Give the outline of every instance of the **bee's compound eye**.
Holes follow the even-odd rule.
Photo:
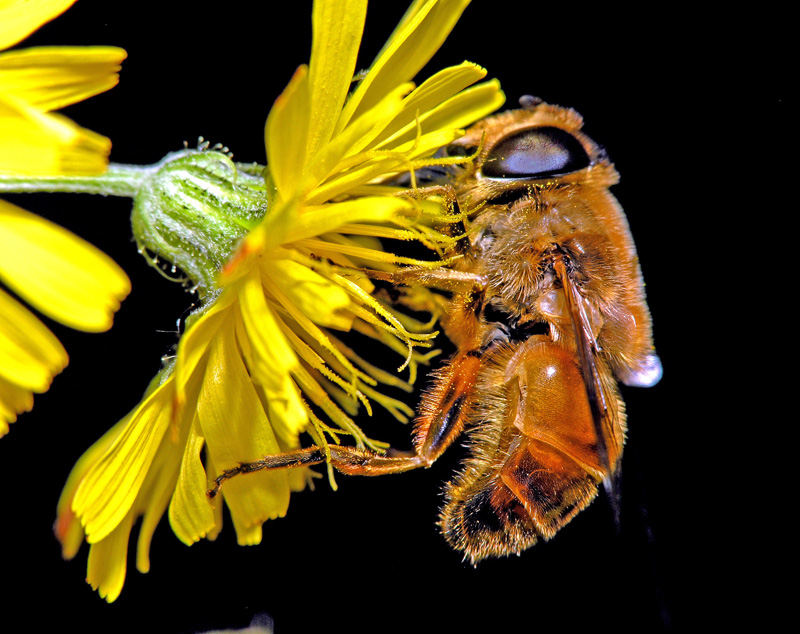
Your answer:
[[[580,142],[568,132],[556,127],[542,127],[524,130],[503,140],[491,149],[482,166],[481,171],[484,176],[497,178],[522,177],[544,177],[573,172],[587,167],[590,163],[589,157]]]

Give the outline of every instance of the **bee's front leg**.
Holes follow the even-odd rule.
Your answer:
[[[387,275],[387,279],[396,285],[416,285],[459,293],[470,293],[481,292],[485,289],[487,282],[486,276],[468,272],[444,268],[432,269],[422,267],[408,266]]]

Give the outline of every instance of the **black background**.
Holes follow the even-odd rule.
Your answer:
[[[613,190],[626,210],[639,252],[665,375],[660,385],[648,390],[623,389],[629,416],[629,436],[623,467],[621,531],[615,535],[608,506],[602,497],[551,541],[515,557],[468,566],[445,543],[435,528],[441,486],[458,465],[458,448],[429,470],[376,479],[339,477],[340,491],[333,493],[322,480],[316,490],[293,496],[287,517],[266,524],[261,546],[238,547],[229,521],[217,541],[186,547],[173,537],[165,518],[154,536],[149,575],[138,574],[130,556],[127,583],[117,602],[108,606],[84,583],[87,548],[65,563],[51,531],[58,494],[74,461],[103,431],[133,407],[175,340],[176,323],[190,306],[191,297],[149,268],[131,243],[127,200],[55,195],[8,197],[70,228],[112,255],[130,276],[134,288],[108,334],[90,335],[51,325],[70,352],[70,366],[0,442],[0,470],[3,486],[2,534],[3,623],[20,618],[32,629],[78,626],[87,632],[190,632],[247,625],[255,614],[270,614],[279,634],[297,631],[578,631],[591,627],[641,632],[696,629],[738,612],[729,594],[719,603],[711,594],[733,580],[721,563],[721,493],[727,476],[708,467],[712,450],[703,440],[728,422],[709,394],[708,372],[724,364],[714,351],[725,346],[712,326],[721,301],[709,288],[719,271],[706,246],[722,219],[716,193],[732,185],[709,177],[709,169],[729,159],[716,142],[726,115],[755,90],[772,117],[781,117],[784,107],[767,71],[730,89],[729,75],[748,54],[749,40],[718,38],[720,25],[667,5],[621,12],[579,9],[571,5],[512,5],[494,0],[475,0],[423,77],[440,68],[469,58],[501,80],[510,107],[525,93],[581,111],[587,133],[607,148],[623,179]],[[71,118],[113,139],[112,161],[148,164],[200,137],[229,146],[238,160],[264,162],[263,125],[272,102],[310,52],[310,0],[297,0],[270,13],[266,3],[137,2],[121,4],[83,0],[23,44],[105,44],[123,46],[129,53],[118,88],[65,111]],[[360,65],[366,67],[405,8],[405,2],[372,2]],[[404,446],[408,432],[390,419],[365,422],[370,433]]]

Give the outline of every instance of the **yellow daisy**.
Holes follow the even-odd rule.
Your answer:
[[[167,511],[173,531],[185,544],[216,536],[221,528],[221,497],[228,507],[240,545],[260,543],[263,521],[286,514],[291,492],[305,488],[310,474],[306,468],[254,473],[228,482],[213,505],[205,495],[216,475],[238,463],[297,448],[304,431],[322,448],[348,434],[357,445],[378,450],[384,445],[368,438],[350,418],[360,405],[369,412],[376,403],[403,421],[414,413],[406,404],[378,392],[379,383],[410,390],[416,364],[426,359],[415,350],[430,346],[434,333],[380,299],[363,268],[392,270],[401,264],[440,265],[403,258],[383,251],[377,239],[419,239],[435,248],[453,240],[433,229],[432,220],[448,221],[447,205],[395,195],[399,189],[380,185],[380,180],[431,162],[435,150],[461,136],[461,128],[497,109],[504,100],[496,81],[474,85],[486,72],[469,62],[443,70],[416,87],[411,80],[444,41],[468,2],[461,0],[418,0],[412,5],[368,71],[353,80],[366,11],[367,0],[317,0],[313,12],[313,46],[309,65],[300,67],[268,115],[265,135],[269,171],[260,186],[267,213],[257,223],[242,216],[235,221],[248,228],[235,250],[231,249],[211,282],[201,273],[192,274],[205,305],[188,320],[175,357],[152,383],[141,403],[88,451],[73,470],[59,504],[56,528],[66,558],[75,555],[83,539],[91,544],[87,580],[108,602],[116,599],[124,585],[128,540],[132,525],[141,515],[136,567],[143,573],[149,569],[149,544],[159,518]],[[398,353],[397,363],[412,370],[408,383],[357,356],[334,331],[356,333],[387,345]],[[142,251],[177,253],[179,241],[158,232],[168,225],[141,214],[135,222]],[[225,157],[208,153],[178,157],[177,163],[197,157],[220,164],[207,170],[217,177],[224,172]],[[238,193],[253,175],[240,171],[229,178]],[[197,252],[212,263],[210,242]],[[420,303],[413,293],[403,299],[411,307]]]
[[[106,47],[46,47],[0,53],[0,175],[49,175],[103,172],[106,167],[111,141],[50,112],[111,88],[117,83],[119,66],[126,53],[121,49]],[[74,328],[93,332],[110,328],[113,315],[129,291],[129,279],[108,257],[64,229],[0,199],[0,282],[48,317]],[[68,359],[63,347],[44,325],[8,293],[0,288],[0,436],[6,434],[19,413],[32,409],[33,393],[46,392],[54,376],[66,366]],[[38,28],[67,9],[75,0],[0,0],[0,51],[14,45]]]

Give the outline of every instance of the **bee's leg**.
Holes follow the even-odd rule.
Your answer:
[[[456,191],[451,184],[437,184],[409,189],[395,194],[396,197],[409,198],[415,200],[427,200],[436,196],[443,198],[449,214],[438,223],[445,233],[451,237],[462,236],[466,231],[466,219],[461,210]],[[456,248],[457,251],[463,251],[465,243],[463,240]]]
[[[415,292],[394,297],[389,301],[420,312],[426,312],[438,317],[448,337],[452,341],[460,343],[459,324],[453,325],[449,322],[458,321],[452,313],[456,312],[460,315],[479,305],[485,288],[488,282],[486,276],[449,269],[429,269],[421,267],[408,267],[392,273],[368,270],[363,271],[372,278],[386,281],[394,285],[405,285],[417,288]],[[433,288],[449,291],[456,297],[462,298],[465,305],[455,311],[451,310],[453,301],[441,294],[428,291],[422,291],[420,287]],[[474,347],[468,344],[467,348]]]
[[[459,293],[481,292],[487,284],[487,276],[457,270],[442,268],[433,269],[417,266],[408,266],[393,272],[380,271],[369,269],[360,269],[371,278],[391,283],[395,285],[420,286]]]
[[[485,276],[467,272],[443,268],[437,269],[429,269],[421,267],[405,267],[390,274],[390,281],[397,285],[417,285],[460,293],[479,292],[485,288],[487,281]]]
[[[224,470],[215,480],[215,486],[207,492],[208,497],[212,498],[216,497],[223,483],[227,480],[239,475],[256,472],[261,470],[270,469],[287,468],[312,465],[324,462],[325,458],[324,451],[318,447],[314,446],[307,448],[301,449],[279,454],[265,456],[260,460],[249,462],[241,462],[238,466]]]
[[[331,465],[342,473],[353,475],[375,476],[402,472],[431,465],[457,437],[461,432],[472,405],[470,401],[480,364],[479,353],[468,352],[457,356],[444,368],[436,373],[433,389],[424,396],[415,428],[415,448],[414,452],[393,450],[383,454],[348,446],[328,445]],[[216,478],[214,487],[206,493],[210,498],[215,497],[224,482],[233,477],[266,469],[290,468],[324,463],[327,459],[326,450],[317,446],[265,457],[260,460],[241,463],[237,466],[226,470]]]
[[[426,466],[430,466],[455,440],[461,433],[474,408],[475,385],[482,365],[481,355],[476,349],[454,355],[448,364],[432,373],[432,387],[425,393],[418,409],[418,416],[415,423],[414,438],[416,453]]]
[[[393,452],[389,455],[380,454],[367,450],[347,446],[329,445],[330,462],[340,472],[353,475],[380,475],[411,470],[425,465],[424,461],[411,452]],[[206,492],[209,498],[215,498],[225,481],[236,476],[268,469],[289,468],[319,464],[326,461],[326,449],[316,446],[310,447],[279,454],[265,456],[259,460],[241,463],[237,466],[226,470],[216,478],[214,487]]]

